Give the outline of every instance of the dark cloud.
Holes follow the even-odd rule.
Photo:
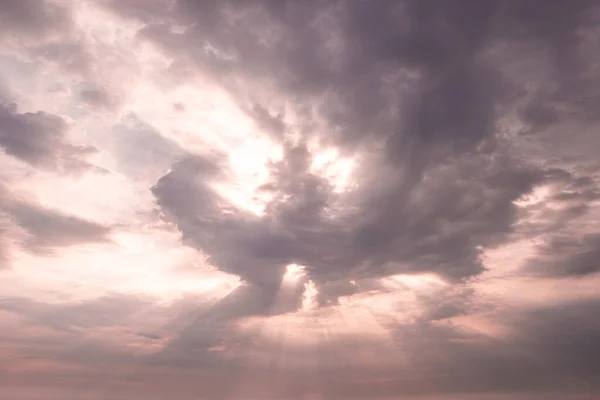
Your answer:
[[[194,157],[186,159],[174,165],[171,172],[161,178],[152,190],[159,204],[167,213],[169,217],[175,218],[183,234],[184,242],[195,245],[203,250],[211,257],[211,261],[225,271],[239,274],[244,279],[269,282],[278,282],[271,259],[275,259],[275,267],[286,263],[286,239],[278,236],[278,232],[269,229],[268,223],[255,216],[241,212],[221,198],[210,186],[210,180],[218,176],[220,172],[217,165],[207,158]],[[253,257],[248,257],[248,251]],[[282,270],[277,275],[282,276]]]
[[[284,145],[284,162],[272,165],[272,181],[263,188],[275,196],[261,219],[230,208],[202,182],[202,175],[175,168],[160,180],[153,192],[166,213],[175,216],[186,241],[208,253],[216,266],[252,282],[279,276],[285,264],[295,262],[306,265],[311,277],[320,283],[401,272],[434,272],[456,281],[485,271],[480,255],[482,246],[494,246],[510,238],[521,215],[513,202],[547,179],[544,169],[521,158],[498,132],[498,112],[524,96],[520,88],[522,77],[505,74],[496,58],[508,48],[516,57],[529,58],[530,45],[582,59],[577,68],[561,65],[563,56],[539,56],[558,72],[549,78],[565,86],[590,68],[578,52],[566,49],[562,43],[581,43],[577,30],[586,26],[588,2],[553,3],[548,11],[540,2],[532,2],[546,11],[530,17],[531,9],[514,2],[463,1],[345,2],[247,2],[226,7],[213,2],[178,1],[163,9],[160,19],[149,18],[148,10],[135,2],[113,3],[112,8],[147,23],[140,33],[172,55],[189,61],[202,73],[210,75],[243,101],[245,90],[259,90],[261,84],[273,89],[271,101],[293,106],[302,122],[287,126],[281,114],[256,101],[245,107],[260,128]],[[328,182],[308,171],[312,156],[302,143],[290,146],[288,133],[297,131],[305,139],[316,138],[360,159],[361,164],[353,179],[357,189],[345,194],[336,194]],[[554,122],[544,101],[522,115],[537,126]],[[566,19],[549,30],[550,21],[564,11]],[[174,24],[185,27],[182,33],[167,29]],[[325,128],[315,129],[316,119],[325,122]],[[270,41],[261,40],[266,31],[275,37]],[[214,50],[205,50],[196,43],[202,42]]]
[[[176,218],[185,240],[206,252],[217,266],[227,272],[234,273],[251,283],[280,277],[285,265],[295,263],[306,265],[312,278],[320,282],[357,277],[378,277],[401,272],[436,272],[453,279],[471,276],[483,270],[477,246],[496,243],[509,233],[517,217],[517,209],[512,202],[531,189],[542,177],[531,171],[484,157],[441,167],[410,189],[412,193],[402,193],[404,186],[376,182],[377,177],[365,177],[365,183],[354,193],[343,195],[334,194],[327,182],[307,171],[310,159],[305,147],[288,148],[284,161],[273,167],[274,182],[264,190],[275,190],[274,200],[267,206],[265,216],[259,217],[233,209],[215,194],[205,183],[209,178],[195,170],[177,164],[169,174],[163,177],[153,191],[163,209]]]
[[[58,116],[39,111],[34,113],[29,112],[19,113],[14,105],[0,105],[0,145],[5,153],[15,157],[35,167],[54,169],[64,169],[74,171],[91,168],[90,164],[85,161],[85,155],[95,152],[94,148],[70,144],[66,137],[68,126],[64,119]]]
[[[488,51],[506,44],[522,58],[530,58],[531,46],[549,50],[540,57],[560,71],[551,78],[569,85],[572,78],[585,74],[587,66],[578,51],[580,27],[590,25],[589,2],[577,1],[567,5],[553,1],[551,6],[535,1],[524,6],[515,1],[466,1],[444,2],[432,0],[388,2],[377,4],[359,1],[328,3],[320,1],[300,2],[272,2],[250,1],[229,8],[212,1],[199,3],[186,1],[153,3],[162,6],[159,18],[150,16],[151,9],[136,2],[112,3],[114,9],[147,22],[143,35],[164,46],[166,51],[192,60],[203,73],[209,73],[229,87],[234,78],[246,78],[250,81],[270,82],[295,102],[306,100],[306,96],[327,95],[331,101],[317,111],[339,127],[343,137],[334,137],[338,143],[354,143],[373,136],[391,137],[404,143],[412,137],[418,142],[450,141],[451,145],[460,147],[476,145],[492,133],[494,105],[516,88],[501,80],[485,57]],[[169,23],[187,27],[183,34],[168,30]],[[205,51],[195,44],[199,39],[218,51]],[[399,125],[398,112],[408,115],[405,128]],[[268,43],[260,39],[269,31],[275,37]],[[565,64],[566,59],[581,66],[568,68]],[[562,23],[555,24],[557,14]],[[417,78],[406,78],[410,72]]]

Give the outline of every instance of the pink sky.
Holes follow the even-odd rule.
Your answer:
[[[600,396],[600,290],[600,174],[597,105],[600,92],[598,3],[593,1],[517,0],[270,1],[164,0],[0,0],[0,400],[268,399],[573,400]]]

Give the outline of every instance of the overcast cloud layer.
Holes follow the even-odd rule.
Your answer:
[[[0,0],[0,400],[279,399],[567,400],[600,398],[600,4],[594,0],[77,0]]]

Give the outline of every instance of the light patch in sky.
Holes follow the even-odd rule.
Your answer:
[[[317,287],[313,281],[309,280],[304,286],[304,292],[302,297],[302,301],[301,310],[304,311],[308,311],[313,310],[316,306],[316,297],[318,293]]]
[[[179,235],[159,230],[144,232],[120,232],[113,235],[114,244],[99,244],[63,249],[56,257],[44,257],[18,252],[14,255],[14,262],[21,266],[5,279],[15,283],[6,291],[5,295],[22,295],[23,284],[30,289],[25,293],[35,297],[42,291],[49,292],[67,292],[72,300],[97,297],[112,292],[124,292],[148,294],[167,300],[187,294],[204,295],[207,299],[223,297],[239,285],[239,278],[216,271],[213,267],[206,265],[196,252],[189,248],[178,245]],[[22,287],[14,293],[10,288]]]
[[[290,264],[286,266],[286,273],[284,277],[288,277],[291,279],[298,279],[303,276],[305,275],[305,271],[306,267],[298,264]]]
[[[437,290],[447,286],[443,279],[433,275],[413,275],[399,274],[386,277],[381,280],[382,284],[393,289],[401,289],[403,288],[411,290],[427,291],[428,290]]]
[[[316,147],[311,150],[312,156],[312,160],[311,169],[316,175],[324,177],[333,187],[335,193],[342,193],[350,188],[352,183],[352,174],[355,167],[355,159],[341,157],[338,150],[334,149],[321,149]]]

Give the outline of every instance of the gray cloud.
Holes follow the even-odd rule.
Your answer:
[[[70,13],[69,9],[49,1],[27,0],[16,2],[9,0],[1,0],[0,5],[0,28],[5,34],[16,33],[33,37],[43,35],[47,35],[70,26],[71,22]]]
[[[109,96],[106,92],[99,89],[88,89],[82,91],[80,95],[83,101],[93,107],[100,108],[110,108],[112,102]]]
[[[108,295],[98,299],[88,300],[77,303],[51,304],[38,302],[25,298],[6,298],[0,299],[0,309],[19,315],[36,324],[47,326],[60,331],[73,332],[80,328],[91,329],[89,328],[124,326],[129,322],[132,317],[144,310],[152,307],[153,299],[128,295]]]
[[[55,210],[47,208],[19,197],[12,193],[6,188],[0,187],[0,196],[2,203],[0,210],[7,218],[26,232],[25,236],[19,244],[31,252],[45,254],[52,253],[56,248],[84,243],[108,242],[111,229],[106,226]],[[18,235],[15,240],[20,242],[21,238]]]
[[[154,364],[165,364],[180,367],[211,367],[222,368],[230,372],[240,367],[239,361],[246,362],[247,351],[252,347],[256,337],[249,335],[241,335],[235,324],[246,316],[268,316],[277,315],[297,310],[301,301],[303,288],[300,284],[284,298],[278,295],[278,286],[242,285],[215,304],[189,310],[184,322],[180,323],[183,327],[171,341],[161,351],[151,358],[150,362]],[[239,353],[233,363],[223,358],[219,351],[223,349],[230,350],[232,345],[239,349]]]
[[[141,34],[175,56],[186,56],[200,72],[209,73],[235,94],[240,90],[227,82],[268,82],[275,90],[272,100],[291,103],[304,118],[301,126],[285,126],[283,119],[256,102],[246,107],[262,129],[282,141],[286,150],[284,162],[272,166],[273,181],[264,188],[276,195],[263,219],[230,210],[204,186],[196,183],[204,177],[175,169],[161,179],[154,192],[164,210],[175,216],[186,240],[209,254],[220,269],[238,274],[249,282],[263,280],[290,262],[306,264],[312,278],[321,283],[360,276],[379,276],[400,272],[435,272],[453,280],[471,277],[484,271],[479,246],[493,246],[509,239],[520,216],[513,202],[547,179],[547,172],[511,149],[510,141],[498,133],[498,111],[522,100],[521,75],[506,75],[496,62],[505,47],[518,57],[527,58],[530,47],[557,52],[569,51],[569,57],[580,59],[577,68],[562,64],[562,57],[540,56],[554,71],[548,79],[564,88],[589,71],[585,56],[564,47],[563,42],[580,43],[577,30],[588,29],[587,2],[576,2],[569,5],[553,2],[549,10],[531,16],[532,10],[515,2],[440,1],[417,1],[370,3],[357,1],[338,3],[310,2],[247,2],[232,9],[210,2],[197,3],[181,1],[163,9],[161,21],[148,19],[148,10],[130,2],[111,6],[147,23]],[[286,132],[293,131],[334,144],[350,154],[361,156],[361,167],[354,179],[358,189],[346,195],[334,194],[327,182],[307,171],[311,156],[303,146],[287,146]],[[539,111],[525,111],[524,118],[539,126],[554,122]],[[169,199],[178,191],[198,200],[181,204]],[[312,114],[326,121],[326,129],[314,130]],[[551,30],[545,27],[562,12],[566,20]],[[186,27],[184,33],[173,33],[166,28],[170,23]],[[201,40],[220,51],[203,51],[197,44]],[[268,44],[260,40],[265,31],[277,37]],[[323,105],[313,105],[317,97],[328,99]],[[577,107],[571,96],[560,100]],[[177,188],[159,190],[177,181]],[[385,149],[382,155],[371,150],[378,147]],[[233,26],[231,12],[239,16]]]
[[[598,201],[597,173],[593,172],[589,175],[560,169],[550,169],[546,174],[547,193],[545,197],[521,208],[519,222],[516,227],[517,236],[527,239],[534,239],[538,242],[534,254],[524,264],[523,272],[544,276],[563,277],[580,277],[598,272],[598,268],[594,258],[597,252],[597,227],[586,222],[591,218],[593,219]],[[588,161],[584,158],[582,164]]]
[[[309,155],[303,147],[289,148],[285,161],[273,167],[274,181],[264,190],[275,190],[276,197],[268,206],[264,218],[233,210],[201,181],[208,179],[201,173],[176,165],[169,174],[163,177],[153,191],[165,211],[175,216],[186,241],[207,252],[214,263],[225,271],[235,273],[250,282],[268,279],[269,275],[279,276],[285,265],[294,262],[306,265],[312,277],[320,282],[356,276],[381,276],[402,272],[436,272],[450,278],[468,277],[481,272],[483,267],[479,259],[477,246],[497,243],[510,233],[517,216],[517,209],[512,202],[544,178],[534,170],[509,165],[510,160],[494,161],[485,156],[469,159],[432,170],[427,178],[412,187],[410,193],[401,192],[407,187],[377,181],[380,177],[367,177],[354,194],[338,195],[333,193],[328,183],[306,171]]]
[[[583,276],[595,273],[600,271],[600,235],[596,233],[594,234],[572,235],[562,235],[558,234],[552,235],[549,239],[539,246],[535,257],[528,261],[525,268],[530,271],[538,274],[550,276]]]
[[[0,105],[0,145],[6,153],[19,159],[35,167],[74,170],[88,169],[92,166],[84,160],[84,156],[97,150],[90,147],[74,145],[69,143],[66,138],[68,125],[61,117],[40,111],[35,113],[19,113],[14,105]]]

